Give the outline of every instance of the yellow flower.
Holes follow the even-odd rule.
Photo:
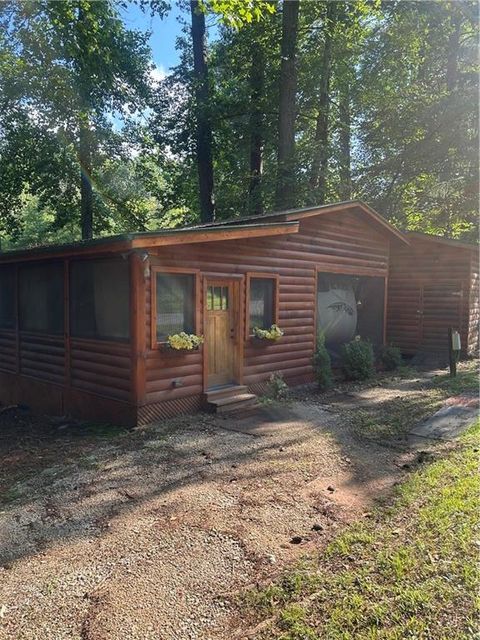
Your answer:
[[[254,336],[260,339],[275,341],[284,335],[284,331],[279,327],[275,323],[268,329],[262,329],[258,327],[254,327],[253,332]]]
[[[167,341],[170,348],[177,350],[190,350],[197,349],[204,341],[203,336],[199,336],[194,334],[188,334],[182,331],[181,333],[168,336]]]

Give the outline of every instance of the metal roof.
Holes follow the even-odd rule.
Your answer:
[[[220,220],[203,224],[198,226],[211,228],[221,226],[227,226],[249,222],[255,222],[264,220],[291,221],[322,214],[333,213],[338,213],[350,209],[356,209],[360,210],[380,226],[387,232],[392,234],[398,239],[408,245],[408,241],[402,232],[397,229],[375,210],[361,200],[349,200],[330,204],[318,205],[301,208],[296,208],[263,214],[255,216],[244,216],[224,221]]]
[[[270,229],[273,234],[279,232],[289,233],[289,228],[284,225],[291,225],[291,234],[295,231],[295,227],[302,218],[318,215],[358,209],[364,213],[375,223],[404,243],[409,244],[404,234],[398,230],[373,209],[360,200],[352,200],[329,204],[291,209],[268,213],[258,216],[242,216],[234,218],[172,229],[161,229],[154,231],[139,232],[123,234],[64,244],[51,244],[0,252],[0,261],[9,261],[17,259],[29,259],[60,254],[70,253],[74,254],[96,252],[101,246],[107,250],[127,250],[141,246],[147,247],[150,238],[153,244],[169,244],[169,241],[153,243],[155,239],[172,238],[171,244],[175,244],[174,237],[181,241],[183,236],[190,234],[199,234],[198,242],[216,240],[215,235],[220,233],[244,231],[254,236],[256,231],[261,235],[268,235]],[[283,231],[278,228],[283,227]]]
[[[158,245],[178,244],[177,239],[181,240],[183,236],[198,235],[198,239],[189,239],[189,243],[216,240],[228,239],[228,237],[272,235],[283,233],[295,233],[298,229],[298,222],[272,222],[232,225],[224,225],[210,228],[205,225],[201,225],[171,229],[161,229],[157,231],[138,232],[111,236],[62,244],[53,244],[10,250],[0,253],[0,262],[27,259],[46,257],[70,253],[74,255],[93,252],[104,247],[106,251],[119,251]],[[162,239],[166,239],[166,242],[157,242]],[[222,237],[216,239],[217,235]]]
[[[474,243],[470,243],[463,241],[442,236],[424,233],[423,232],[413,231],[407,230],[403,232],[406,236],[414,239],[417,238],[421,240],[436,242],[470,250],[475,250],[479,251],[479,245]]]

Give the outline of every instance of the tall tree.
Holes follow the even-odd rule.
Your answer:
[[[112,126],[106,118],[107,113],[120,112],[125,115],[145,102],[147,94],[147,77],[149,57],[146,34],[127,30],[120,18],[114,0],[65,0],[58,2],[51,0],[33,0],[28,3],[5,2],[0,7],[0,22],[7,34],[7,39],[19,63],[16,76],[11,76],[2,87],[10,101],[40,128],[55,136],[66,147],[73,147],[77,158],[78,184],[80,199],[82,237],[89,238],[93,233],[92,225],[102,225],[101,220],[93,221],[94,209],[101,210],[101,198],[92,191],[92,176],[98,163],[97,150],[112,135]]]
[[[263,170],[264,132],[263,130],[264,126],[263,120],[265,80],[265,53],[262,46],[256,47],[252,46],[249,78],[250,90],[250,167],[249,190],[249,212],[253,214],[259,215],[263,213],[263,202],[261,190],[261,181]]]
[[[403,227],[451,235],[474,233],[477,226],[478,150],[478,68],[474,43],[478,38],[478,4],[471,2],[397,2],[386,6],[380,24],[367,43],[359,70],[361,120],[357,145],[362,151],[356,182],[363,198],[367,198],[391,220]]]
[[[79,2],[76,20],[76,42],[79,54],[76,62],[79,84],[79,106],[78,121],[79,143],[78,148],[81,179],[80,192],[81,214],[81,235],[84,240],[93,238],[93,197],[92,174],[92,142],[90,130],[93,107],[92,100],[92,91],[87,54],[89,43],[89,21],[86,13],[87,7]]]
[[[328,143],[330,100],[330,84],[332,64],[332,52],[333,34],[336,24],[337,2],[328,2],[323,27],[323,51],[320,75],[320,83],[318,99],[318,108],[314,143],[315,145],[311,168],[310,185],[313,191],[316,205],[325,203],[328,156]]]
[[[200,9],[198,0],[191,0],[190,4],[191,16],[191,30],[193,54],[193,62],[196,123],[196,146],[201,218],[202,222],[208,222],[213,221],[215,217],[212,139],[212,126],[210,114],[210,93],[207,57],[205,15]]]
[[[277,208],[287,208],[295,204],[295,168],[294,164],[295,144],[296,93],[297,87],[297,72],[296,57],[300,0],[284,0],[282,15],[282,31],[280,52],[281,58],[281,65],[279,83],[279,109],[278,132],[278,162],[276,192],[275,200]]]
[[[341,200],[350,200],[352,196],[351,155],[351,123],[352,119],[351,114],[351,103],[350,84],[347,77],[339,94],[339,185],[338,192]]]

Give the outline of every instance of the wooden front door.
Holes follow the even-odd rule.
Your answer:
[[[207,384],[208,388],[236,382],[236,321],[235,312],[236,304],[235,295],[237,287],[234,282],[225,280],[207,280],[205,292],[205,339],[207,355]]]

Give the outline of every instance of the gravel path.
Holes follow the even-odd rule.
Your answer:
[[[69,456],[46,466],[42,464],[10,489],[10,501],[0,513],[0,638],[11,640],[126,640],[230,640],[237,625],[235,595],[314,547],[321,547],[339,527],[366,511],[371,501],[401,476],[400,462],[407,453],[352,437],[340,414],[306,400],[278,408],[264,408],[239,419],[203,415],[173,420],[166,425],[118,436],[92,448],[76,451],[74,442]],[[290,542],[295,535],[301,538],[300,545]]]

